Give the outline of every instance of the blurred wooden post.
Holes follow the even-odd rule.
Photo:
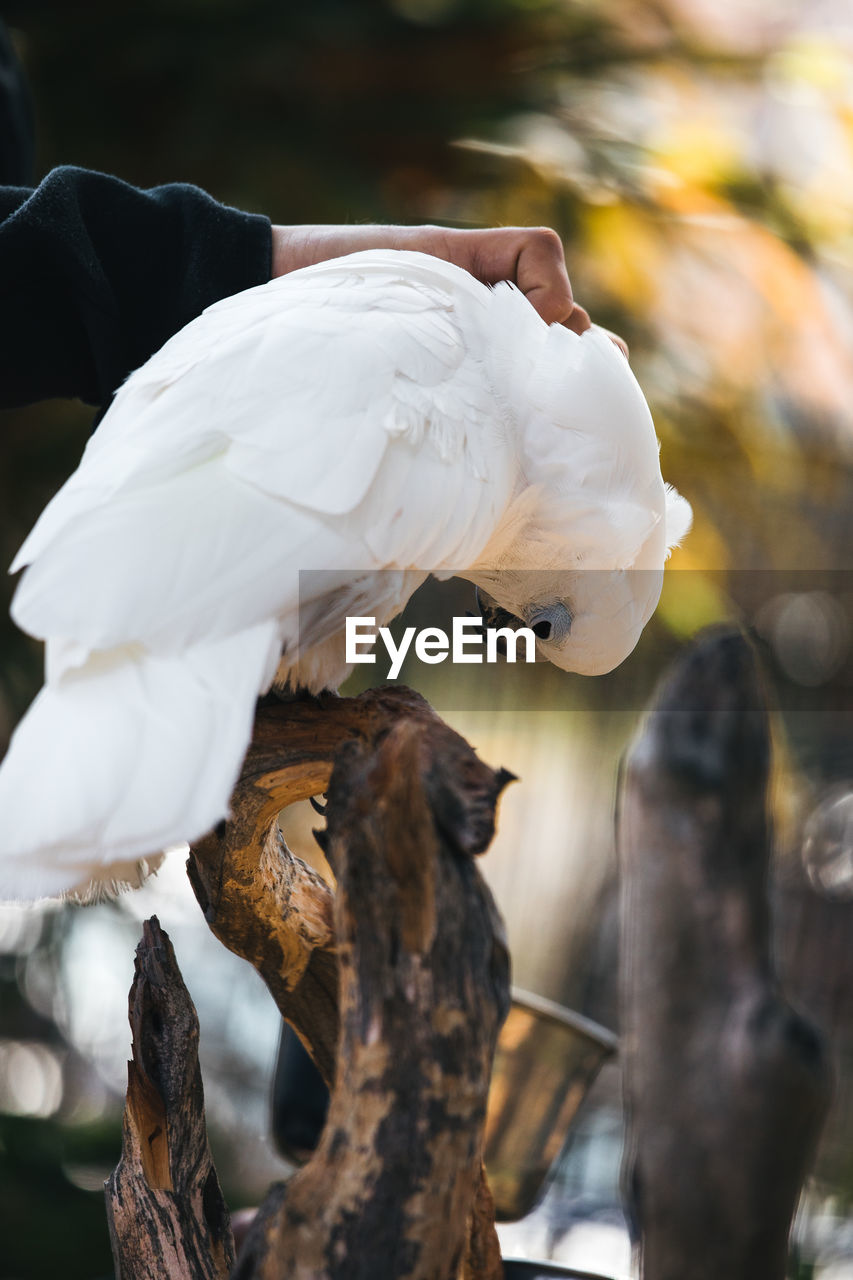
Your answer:
[[[767,712],[751,647],[739,634],[713,632],[700,639],[675,666],[659,692],[630,754],[621,795],[619,840],[622,863],[622,1004],[628,1135],[623,1171],[626,1196],[646,1280],[783,1280],[790,1223],[828,1105],[829,1083],[823,1043],[813,1027],[786,1004],[777,988],[770,951],[767,880],[771,841],[767,802],[770,744]]]

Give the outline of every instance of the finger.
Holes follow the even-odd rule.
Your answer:
[[[572,311],[568,318],[563,322],[565,327],[579,335],[593,326],[588,312],[578,304],[574,304]]]
[[[561,240],[555,232],[547,228],[534,228],[522,233],[523,237],[517,259],[515,282],[546,323],[566,323],[572,319],[575,308]]]
[[[478,279],[490,285],[508,279],[522,291],[546,323],[563,323],[572,316],[574,304],[562,243],[557,233],[548,228],[526,228],[510,227],[472,230],[445,230],[442,247],[431,250],[469,271]]]

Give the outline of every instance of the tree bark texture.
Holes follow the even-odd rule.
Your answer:
[[[500,1274],[499,1251],[480,1159],[485,1102],[496,1033],[508,1007],[508,962],[501,923],[472,859],[492,840],[497,797],[511,775],[493,770],[411,690],[397,687],[369,691],[357,698],[264,699],[258,708],[253,739],[231,801],[231,818],[191,848],[189,876],[211,929],[221,941],[259,969],[283,1015],[296,1029],[333,1091],[324,1143],[310,1164],[287,1187],[273,1191],[235,1273],[247,1276],[451,1276],[467,1243],[466,1277],[487,1280]],[[275,819],[281,807],[329,788],[326,845],[338,879],[337,894],[287,849]]]
[[[197,1051],[199,1031],[196,1013],[177,966],[170,940],[154,917],[145,923],[137,952],[129,1005],[133,1044],[124,1117],[122,1156],[105,1189],[116,1280],[225,1280],[234,1264],[234,1247],[229,1218],[210,1155],[205,1127],[203,1091]]]
[[[767,885],[771,838],[767,796],[771,748],[767,712],[751,645],[739,634],[715,631],[702,637],[678,662],[662,686],[629,756],[621,794],[618,840],[622,862],[622,1005],[628,1136],[623,1172],[628,1207],[640,1248],[643,1280],[783,1280],[790,1223],[828,1104],[829,1084],[824,1046],[815,1029],[786,1003],[778,988],[771,958]]]
[[[273,695],[259,702],[251,744],[231,800],[231,819],[192,846],[188,874],[212,932],[230,949],[250,962],[262,976],[284,1018],[295,1028],[329,1086],[333,1080],[338,1037],[337,961],[334,921],[334,895],[322,878],[289,851],[278,828],[276,815],[283,807],[326,791],[337,751],[346,743],[357,742],[372,750],[401,720],[417,728],[425,754],[445,767],[432,766],[436,785],[444,786],[443,803],[456,816],[459,837],[468,855],[484,852],[493,837],[497,795],[512,775],[485,766],[465,740],[442,721],[421,696],[403,686],[375,688],[351,699],[329,694],[284,701]]]
[[[340,965],[340,1040],[328,1121],[315,1157],[284,1186],[272,1189],[234,1271],[239,1280],[368,1280],[449,1280],[457,1274],[466,1247],[466,1229],[480,1183],[482,1131],[494,1045],[509,1003],[508,960],[500,918],[470,855],[484,849],[491,835],[495,802],[507,776],[490,770],[424,704],[410,696],[393,698],[394,716],[383,710],[378,731],[358,732],[340,749],[328,789],[326,851],[337,877],[335,927]]]
[[[468,1219],[466,1246],[459,1280],[503,1280],[504,1273],[499,1242],[495,1228],[495,1203],[486,1173],[485,1166],[481,1164],[480,1175]]]

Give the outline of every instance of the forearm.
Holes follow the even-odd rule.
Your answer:
[[[368,249],[412,250],[430,254],[461,267],[486,284],[507,280],[514,282],[547,323],[562,323],[580,333],[591,324],[585,310],[574,302],[560,238],[549,228],[509,227],[483,229],[454,229],[435,226],[333,226],[298,225],[294,226],[273,226],[272,274],[277,276],[334,257]]]
[[[547,228],[450,229],[432,226],[273,226],[265,218],[221,205],[191,185],[170,185],[143,191],[107,175],[72,168],[55,169],[36,189],[0,188],[0,407],[56,396],[77,397],[91,404],[105,405],[127,375],[146,361],[166,340],[216,300],[291,271],[365,248],[409,249],[437,256],[465,269],[485,283],[512,280],[545,320],[582,332],[591,323],[585,311],[574,303],[559,237]]]
[[[53,396],[78,397],[93,405],[106,403],[127,374],[144,362],[170,336],[217,299],[267,280],[272,269],[269,220],[222,206],[197,188],[178,184],[142,191],[109,176],[78,169],[55,169],[36,189],[0,188],[0,280],[3,286],[0,313],[0,404],[8,406]]]

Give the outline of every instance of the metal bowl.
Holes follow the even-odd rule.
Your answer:
[[[517,1221],[533,1208],[552,1165],[561,1150],[577,1110],[604,1061],[617,1051],[618,1039],[611,1031],[555,1003],[514,988],[512,1007],[499,1035],[487,1108],[484,1157],[499,1221]]]
[[[513,988],[511,1009],[499,1035],[487,1108],[484,1156],[499,1221],[515,1221],[525,1216],[534,1205],[552,1165],[562,1147],[575,1114],[603,1062],[618,1049],[618,1037],[596,1023],[541,997]],[[271,1131],[280,1153],[297,1163],[304,1162],[315,1148],[325,1120],[329,1098],[324,1083],[293,1031],[284,1024],[273,1087]]]
[[[583,1271],[551,1262],[526,1259],[503,1259],[504,1280],[554,1280],[561,1277],[565,1280],[608,1280],[598,1273]]]

